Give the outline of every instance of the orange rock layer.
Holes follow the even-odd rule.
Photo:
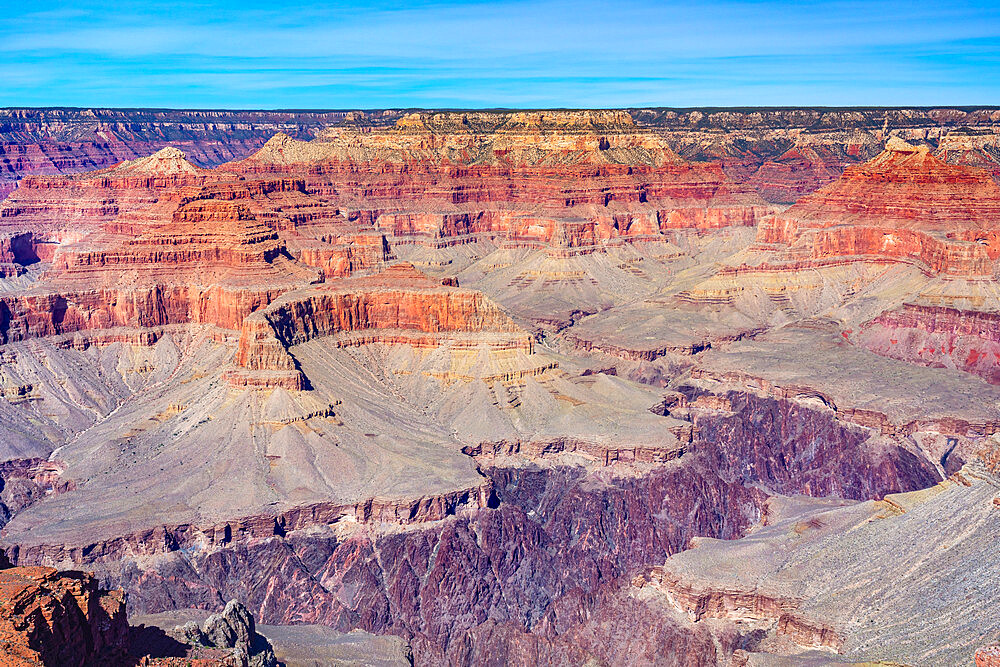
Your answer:
[[[111,664],[122,659],[127,648],[128,630],[125,609],[125,594],[121,591],[101,591],[93,576],[79,572],[61,572],[45,567],[18,567],[0,571],[0,665],[7,667],[21,667],[45,665],[80,666],[87,664]]]
[[[1000,244],[994,227],[1000,216],[1000,188],[985,171],[969,167],[949,165],[932,156],[926,147],[915,147],[893,138],[881,155],[866,163],[848,168],[840,179],[802,199],[784,213],[764,220],[758,230],[757,241],[761,247],[782,253],[780,262],[814,263],[840,257],[865,257],[918,261],[933,273],[972,276],[992,275],[994,262],[1000,255]]]
[[[255,372],[260,380],[253,380],[253,374],[241,371],[229,379],[234,384],[248,386],[275,384],[289,388],[301,389],[305,383],[288,348],[318,337],[355,332],[379,332],[364,337],[362,342],[409,343],[423,346],[436,344],[434,335],[445,334],[444,340],[452,340],[456,334],[489,334],[483,341],[490,345],[507,349],[513,346],[532,351],[532,340],[493,303],[477,292],[435,283],[407,264],[398,264],[385,272],[371,277],[355,278],[317,286],[286,295],[244,319],[236,359],[237,365],[246,371]]]
[[[601,115],[510,116],[503,128],[454,132],[454,117],[406,117],[393,129],[336,133],[317,142],[299,142],[280,134],[249,159],[213,170],[196,167],[173,148],[97,171],[70,176],[30,176],[0,207],[0,273],[12,277],[32,271],[32,287],[0,296],[0,342],[109,329],[149,329],[195,322],[241,333],[232,383],[242,386],[303,386],[287,347],[320,335],[369,331],[357,340],[434,344],[446,334],[488,334],[490,345],[530,349],[530,341],[489,300],[467,290],[429,283],[411,267],[388,272],[373,281],[342,281],[355,273],[376,271],[393,257],[389,239],[444,245],[488,238],[514,245],[546,248],[556,256],[598,251],[607,243],[657,238],[670,229],[754,225],[768,210],[759,196],[729,181],[718,164],[686,163],[655,135],[634,129],[627,114],[611,112]]]
[[[1000,667],[1000,646],[991,646],[981,648],[975,652],[975,663],[976,667]]]
[[[755,590],[735,590],[698,588],[680,579],[672,573],[660,568],[654,568],[650,573],[650,579],[654,586],[664,591],[671,604],[680,611],[687,613],[692,622],[708,618],[728,619],[742,621],[757,620],[777,621],[776,631],[780,635],[784,635],[800,646],[838,651],[843,642],[843,637],[832,628],[805,618],[799,613],[799,600],[768,595]]]
[[[680,160],[659,136],[638,130],[624,116],[599,129],[586,125],[544,129],[539,118],[486,132],[445,116],[403,119],[396,127],[368,132],[339,131],[312,142],[300,142],[280,134],[247,159],[223,167],[248,177],[304,175],[307,191],[357,208],[370,220],[386,217],[380,225],[402,236],[427,236],[442,245],[448,239],[484,234],[518,243],[559,243],[568,235],[568,247],[593,246],[595,242],[676,228],[708,229],[732,225],[753,225],[770,210],[751,188],[731,182],[718,163],[691,163]]]

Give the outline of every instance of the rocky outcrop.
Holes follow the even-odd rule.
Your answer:
[[[271,646],[267,639],[257,633],[253,616],[242,604],[235,600],[230,600],[221,613],[213,614],[207,618],[201,626],[192,621],[174,628],[170,634],[185,643],[222,649],[231,649],[230,655],[223,661],[223,665],[235,667],[274,667],[278,664]]]
[[[269,641],[256,632],[254,617],[239,603],[231,600],[220,613],[211,615],[200,628],[195,622],[175,629],[168,635],[144,626],[130,627],[126,615],[126,594],[120,590],[103,590],[92,575],[75,571],[60,571],[46,567],[9,567],[0,571],[0,663],[6,667],[30,667],[40,665],[91,667],[197,665],[201,667],[276,667],[277,663]]]
[[[494,238],[518,245],[554,246],[587,253],[612,240],[641,240],[677,228],[708,229],[732,225],[752,225],[770,210],[757,194],[731,181],[717,164],[688,163],[678,158],[658,134],[635,127],[627,114],[619,113],[595,121],[594,112],[553,112],[536,114],[471,113],[461,114],[411,114],[390,128],[365,133],[344,129],[326,132],[313,142],[301,142],[279,134],[251,157],[224,167],[246,175],[306,173],[310,192],[333,194],[361,209],[376,207],[367,214],[399,237],[437,246]],[[441,213],[428,212],[428,204],[441,209]]]
[[[902,449],[873,448],[867,432],[838,424],[829,414],[783,401],[733,394],[713,396],[690,389],[686,401],[694,429],[694,439],[674,463],[630,470],[621,463],[591,471],[578,467],[489,467],[490,490],[483,502],[455,504],[455,511],[424,515],[435,522],[410,524],[408,530],[379,530],[372,514],[357,514],[355,523],[321,511],[302,512],[277,524],[272,516],[260,518],[261,532],[230,526],[181,538],[180,533],[155,533],[112,546],[92,546],[70,554],[40,549],[11,551],[18,562],[71,557],[99,570],[108,581],[128,587],[136,609],[153,612],[176,607],[216,607],[224,599],[237,598],[267,623],[307,622],[400,635],[410,640],[422,664],[468,660],[509,645],[529,656],[564,655],[577,640],[585,655],[608,659],[615,646],[582,639],[590,622],[610,624],[619,612],[662,628],[662,655],[673,655],[689,646],[707,661],[740,645],[736,635],[715,646],[700,629],[693,632],[613,592],[639,569],[687,548],[694,536],[737,538],[759,519],[769,492],[869,499],[934,483],[936,474]],[[808,617],[793,614],[783,621],[788,634],[800,637],[823,628],[809,624]],[[155,544],[157,557],[139,561],[126,556]],[[637,456],[631,465],[650,466]],[[503,450],[500,457],[524,454]]]
[[[655,588],[659,589],[674,608],[686,614],[693,624],[708,618],[745,622],[761,621],[774,623],[776,634],[787,637],[798,646],[839,651],[845,639],[834,629],[816,621],[803,618],[799,610],[799,600],[765,594],[758,591],[697,588],[662,568],[652,568],[648,574],[648,580]],[[647,578],[640,576],[633,584],[645,585]]]
[[[47,567],[20,567],[0,570],[0,653],[4,653],[0,661],[3,665],[64,665],[68,667],[89,665],[123,663],[128,645],[128,628],[125,610],[125,595],[121,590],[107,591],[99,589],[96,578],[80,572],[61,572]]]
[[[341,334],[363,334],[359,337],[339,338],[335,344],[350,346],[375,343],[404,344],[433,347],[444,341],[455,343],[454,338],[472,334],[474,346],[482,339],[499,349],[521,349],[532,352],[532,339],[494,304],[480,293],[434,282],[407,264],[396,264],[388,270],[374,276],[322,285],[287,295],[244,319],[236,359],[240,370],[230,376],[233,383],[269,382],[292,388],[306,387],[306,379],[300,376],[298,364],[287,348],[320,337]]]
[[[309,112],[133,110],[109,109],[41,109],[7,108],[0,111],[0,199],[15,189],[19,180],[32,175],[71,174],[103,168],[122,161],[137,159],[170,145],[178,146],[198,164],[207,167],[249,155],[278,131],[301,137],[310,137],[325,124],[341,122],[350,114],[346,112],[313,113]]]
[[[0,529],[13,515],[48,495],[55,493],[61,493],[76,487],[74,482],[61,476],[65,468],[58,461],[49,461],[37,459],[13,459],[0,463]],[[12,397],[5,397],[8,401]]]
[[[361,113],[308,141],[280,133],[253,155],[209,170],[177,148],[156,148],[82,175],[28,175],[0,207],[0,433],[14,434],[13,461],[0,465],[4,549],[17,564],[94,568],[102,581],[128,590],[136,611],[218,610],[234,599],[268,623],[307,623],[401,637],[421,664],[487,663],[499,654],[524,663],[716,664],[778,646],[850,652],[853,626],[810,607],[812,598],[771,578],[754,587],[669,576],[663,564],[687,551],[766,532],[788,498],[826,508],[865,506],[873,514],[852,531],[910,511],[898,492],[937,488],[943,476],[984,496],[974,506],[986,521],[997,504],[962,465],[978,454],[995,463],[999,420],[993,386],[934,367],[962,368],[994,380],[994,335],[997,189],[989,175],[933,148],[956,122],[994,123],[989,113],[728,111]],[[205,660],[239,659],[254,630],[234,603],[209,623],[185,631]],[[810,514],[780,529],[796,548],[836,530]],[[872,536],[886,550],[886,568],[920,549]],[[911,558],[900,587],[926,572]],[[817,189],[785,212],[771,205]],[[983,609],[974,594],[960,608]],[[837,574],[837,559],[815,577]]]

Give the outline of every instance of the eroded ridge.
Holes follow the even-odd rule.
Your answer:
[[[965,164],[988,154],[989,141],[942,129],[974,115],[894,114],[918,124],[894,129],[868,112],[815,114],[768,110],[757,112],[596,111],[357,113],[303,141],[280,133],[249,157],[205,170],[171,147],[90,173],[29,177],[0,206],[0,545],[16,564],[84,568],[128,592],[134,609],[156,615],[194,614],[185,635],[200,646],[218,624],[196,615],[236,599],[263,622],[395,635],[420,664],[479,664],[501,654],[523,663],[640,663],[753,664],[773,658],[967,662],[985,641],[960,622],[952,635],[907,602],[942,586],[944,604],[992,620],[982,585],[994,564],[976,548],[992,541],[1000,431],[996,315],[1000,310],[993,236],[1000,195],[988,172]],[[891,585],[877,579],[869,555],[892,571]],[[811,191],[787,210],[771,203]]]

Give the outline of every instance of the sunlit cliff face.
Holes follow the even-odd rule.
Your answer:
[[[802,111],[672,113],[597,111],[363,113],[332,119],[310,141],[277,132],[253,151],[215,167],[198,166],[181,148],[162,147],[78,174],[27,174],[0,207],[0,540],[13,565],[88,570],[129,595],[130,613],[217,608],[236,598],[262,623],[322,625],[316,632],[393,634],[421,664],[478,664],[505,653],[521,662],[714,663],[823,651],[847,660],[966,662],[980,645],[990,599],[979,586],[994,566],[990,516],[1000,424],[1000,296],[996,276],[1000,191],[989,170],[968,164],[984,142],[945,145],[944,120],[921,111],[924,128],[886,135],[884,118],[846,111],[834,117]],[[948,609],[974,609],[978,625],[924,613],[906,601],[932,596]],[[913,544],[890,586],[871,575],[897,544]],[[921,557],[954,583],[943,593]],[[897,618],[906,618],[920,647],[899,634]]]

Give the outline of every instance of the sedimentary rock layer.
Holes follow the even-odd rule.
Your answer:
[[[925,561],[952,573],[951,547],[975,563],[973,544],[988,543],[1000,422],[994,334],[1000,291],[993,276],[1000,196],[988,170],[995,113],[982,111],[642,111],[396,112],[328,116],[326,128],[288,128],[248,155],[211,169],[175,148],[157,148],[84,174],[28,174],[0,206],[0,408],[0,545],[16,563],[92,569],[142,611],[216,610],[236,598],[262,620],[396,635],[420,664],[481,664],[501,654],[524,663],[740,664],[815,651],[908,662],[925,653],[955,665],[997,640],[957,627],[955,648],[904,599],[927,599]],[[838,545],[852,583],[839,600],[870,590],[915,628],[894,653],[870,648],[901,639],[873,604],[836,605],[810,583],[838,581]],[[784,585],[801,572],[766,566],[750,587],[725,576],[777,547],[806,570],[816,554],[828,565],[800,587]],[[993,604],[988,592],[955,577],[936,619]],[[740,552],[701,577],[675,565],[727,547]],[[899,545],[916,544],[893,570],[892,592],[870,578]],[[935,551],[922,555],[912,536],[927,533]],[[936,532],[936,521],[972,528]],[[793,521],[782,508],[808,506]],[[927,492],[927,504],[900,495]]]
[[[94,577],[80,572],[59,572],[51,568],[39,567],[0,569],[0,664],[15,666],[43,664],[72,667],[93,664],[111,664],[124,662],[128,644],[128,628],[125,611],[125,597],[124,592],[100,590]]]
[[[757,238],[758,243],[784,245],[790,259],[799,258],[804,262],[821,262],[826,259],[844,256],[866,256],[917,259],[932,272],[965,275],[990,275],[997,252],[992,245],[992,222],[1000,213],[1000,188],[986,172],[972,168],[945,164],[931,155],[926,147],[912,146],[894,137],[880,155],[865,164],[847,169],[838,181],[802,199],[782,215],[768,220],[761,225]]]
[[[707,617],[746,622],[767,620],[774,623],[767,632],[773,636],[757,645],[760,652],[781,652],[792,647],[831,649],[851,661],[931,662],[937,664],[968,664],[984,639],[1000,631],[997,618],[983,607],[984,601],[974,592],[996,566],[994,550],[983,547],[991,542],[996,529],[994,497],[1000,487],[995,477],[977,461],[935,487],[858,504],[776,502],[768,508],[766,524],[748,536],[729,543],[700,539],[694,549],[671,557],[651,577],[669,603],[687,614],[695,627]],[[927,603],[943,608],[962,603],[970,613],[959,617],[925,613]],[[872,562],[885,563],[875,574],[870,567]],[[927,525],[936,525],[944,530],[927,532]]]

